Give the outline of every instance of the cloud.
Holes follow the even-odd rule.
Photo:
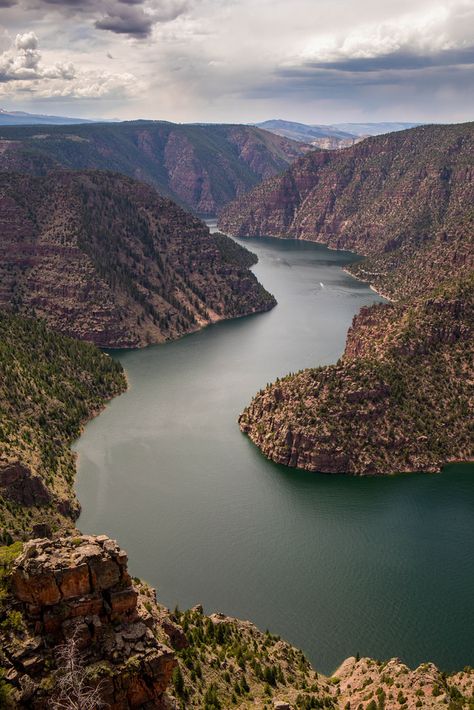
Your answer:
[[[473,62],[474,54],[474,39],[472,35],[472,29],[474,22],[474,6],[471,0],[462,2],[457,2],[378,23],[362,24],[346,34],[314,37],[308,44],[299,57],[299,61],[305,66],[352,71],[376,71],[382,69],[417,69],[430,66],[443,66]]]
[[[132,36],[136,38],[145,38],[150,35],[155,21],[152,15],[147,13],[140,7],[120,2],[109,8],[106,14],[100,19],[95,22],[95,27],[99,29],[111,31],[118,34],[122,34]]]
[[[0,54],[0,82],[4,83],[20,81],[34,81],[40,79],[59,79],[68,80],[74,78],[75,71],[72,64],[57,63],[48,67],[41,64],[41,55],[38,49],[38,39],[34,32],[27,32],[16,36],[13,46]]]
[[[33,94],[38,97],[85,98],[116,98],[128,96],[144,88],[132,73],[111,74],[105,71],[91,71],[79,70],[71,63],[61,63],[47,64],[43,63],[38,38],[34,32],[30,31],[17,35],[10,48],[0,54],[0,95],[4,96],[17,92]]]
[[[166,23],[171,22],[189,10],[191,0],[0,0],[0,6],[11,7],[16,4],[27,10],[40,10],[48,12],[54,12],[69,16],[79,15],[85,18],[98,29],[105,30],[121,35],[142,39],[150,36],[155,25],[159,23]]]
[[[35,97],[52,101],[60,99],[105,99],[109,100],[130,97],[143,90],[143,86],[134,75],[129,73],[117,74],[112,74],[104,72],[77,71],[73,81],[65,83],[60,82],[51,87],[46,86],[38,87],[25,87],[26,91],[34,93]]]
[[[28,35],[33,27],[41,42],[41,48],[31,39],[21,39],[22,47],[0,34],[0,88],[22,99],[26,91],[32,98],[25,110],[29,110],[40,96],[41,102],[56,101],[56,110],[63,105],[58,97],[82,102],[73,111],[131,118],[145,117],[184,121],[252,121],[276,115],[313,123],[364,120],[443,120],[468,118],[474,109],[474,0],[379,0],[232,0],[15,0],[0,0],[0,21],[15,34]],[[83,97],[92,97],[95,103],[87,103]],[[37,79],[19,79],[29,74]]]
[[[15,45],[16,49],[25,51],[31,50],[35,50],[38,48],[39,40],[34,32],[29,32],[22,34],[18,34],[15,41]]]
[[[474,38],[471,33],[474,22],[474,1],[455,1],[436,6],[427,6],[415,12],[383,18],[378,21],[353,23],[352,27],[335,29],[331,32],[322,32],[307,39],[302,46],[278,62],[261,80],[249,81],[242,93],[242,98],[255,102],[268,102],[319,106],[339,104],[357,106],[364,113],[387,110],[390,116],[411,105],[410,117],[434,112],[430,120],[435,120],[436,114],[445,116],[456,107],[445,105],[447,95],[452,104],[454,97],[466,116],[473,107],[474,75]]]

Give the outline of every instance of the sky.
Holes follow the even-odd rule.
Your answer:
[[[458,122],[474,118],[474,0],[240,0],[0,0],[0,108],[82,117],[131,119],[142,118],[187,122],[252,122],[276,118],[312,123],[383,121]]]

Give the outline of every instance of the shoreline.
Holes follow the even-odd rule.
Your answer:
[[[390,303],[393,304],[397,303],[396,299],[390,297],[377,289],[371,282],[356,275],[350,271],[348,267],[342,267],[343,271],[351,276],[358,281],[362,283],[366,283],[372,291]]]
[[[113,396],[108,402],[104,404],[104,406],[101,410],[106,408],[114,398]],[[368,283],[360,279],[359,279],[349,272],[348,272],[350,276],[354,276],[355,279],[362,282],[363,283]],[[127,388],[128,386],[128,377],[126,374],[127,380]],[[340,266],[341,269],[345,271],[344,267]],[[94,416],[99,416],[97,415],[101,413],[100,411]],[[198,330],[204,330],[204,328],[202,328]],[[124,547],[127,547],[126,543],[125,545],[124,543]],[[389,479],[392,476],[388,476]],[[295,241],[293,240],[287,240],[290,241]],[[333,250],[336,251],[341,251],[339,250]],[[167,342],[171,342],[173,341],[169,341]],[[183,336],[180,337],[184,337],[184,334]],[[374,289],[373,289],[374,291],[376,290]],[[412,473],[412,471],[409,472]],[[243,316],[238,316],[241,317]],[[191,334],[193,333],[188,333]],[[453,462],[448,462],[451,463]],[[464,463],[466,462],[461,462]],[[77,475],[77,470],[76,473]],[[341,474],[344,475],[346,474]],[[98,533],[100,532],[99,530]],[[230,320],[232,320],[231,318]],[[206,325],[205,327],[207,327]],[[163,342],[162,344],[164,344]],[[369,286],[370,288],[370,285]],[[347,338],[347,335],[346,336]],[[80,528],[80,525],[79,526]]]
[[[341,249],[332,246],[321,240],[287,236],[273,235],[256,235],[244,237],[232,235],[220,229],[218,230],[230,238],[235,239],[253,239],[272,238],[282,240],[286,240],[294,242],[301,242],[318,244],[324,246],[331,251],[349,253],[356,255],[362,259],[366,259],[367,257],[354,251],[346,249]],[[370,289],[390,303],[396,303],[397,300],[380,291],[368,280],[358,276],[350,271],[350,265],[346,266],[342,266],[341,269],[346,273],[358,281],[368,285]]]

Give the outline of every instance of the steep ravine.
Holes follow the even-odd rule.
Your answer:
[[[147,183],[188,210],[201,215],[213,215],[228,202],[244,194],[260,182],[281,172],[296,159],[310,150],[310,146],[281,137],[256,127],[236,124],[197,125],[175,124],[163,121],[132,121],[112,124],[93,124],[69,126],[0,126],[0,170],[43,175],[54,169],[79,170],[112,170]]]
[[[445,462],[473,460],[474,438],[468,423],[473,404],[472,384],[468,376],[472,355],[472,275],[474,271],[474,226],[472,206],[474,195],[474,123],[447,126],[425,126],[369,139],[346,150],[311,154],[299,160],[285,173],[258,186],[247,198],[228,205],[221,213],[218,224],[231,235],[271,235],[321,242],[333,248],[353,250],[367,257],[347,269],[399,305],[373,308],[355,317],[344,358],[332,368],[305,371],[281,380],[258,394],[240,418],[240,427],[273,461],[310,470],[367,474],[439,470]]]

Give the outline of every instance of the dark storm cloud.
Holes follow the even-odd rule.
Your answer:
[[[175,19],[188,10],[190,0],[0,0],[0,9],[18,6],[22,13],[26,11],[39,11],[49,9],[70,16],[79,15],[90,19],[97,29],[106,30],[117,34],[130,36],[141,39],[148,37],[151,33],[155,24],[169,22]]]
[[[469,64],[474,64],[474,46],[461,49],[446,50],[423,56],[415,53],[403,51],[375,57],[352,58],[326,62],[309,62],[305,65],[309,68],[322,69],[332,69],[349,72],[370,72],[386,70],[413,70],[431,67],[438,67]]]
[[[155,22],[153,17],[145,13],[141,8],[127,4],[121,7],[118,3],[114,8],[110,9],[106,15],[95,22],[95,27],[99,29],[111,31],[115,33],[129,35],[138,38],[144,38],[150,35]]]
[[[347,63],[336,69],[333,65],[324,67],[307,64],[303,66],[281,69],[274,73],[271,80],[256,86],[243,93],[247,99],[287,99],[293,101],[301,100],[306,101],[322,97],[326,100],[349,101],[363,97],[364,102],[370,102],[370,97],[382,98],[389,106],[392,101],[395,105],[401,94],[419,98],[447,90],[452,95],[462,96],[474,90],[474,52],[462,55],[463,61],[458,64],[428,62],[427,58],[421,62],[396,61],[387,66],[379,64],[368,69],[366,63],[361,70],[357,62]]]

